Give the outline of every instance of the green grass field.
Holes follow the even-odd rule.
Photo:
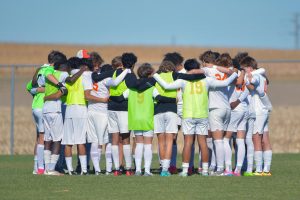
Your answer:
[[[32,175],[32,170],[33,160],[32,156],[0,156],[0,200],[9,199],[73,199],[141,199],[242,199],[300,199],[300,175],[299,171],[300,163],[300,154],[277,154],[273,156],[272,171],[273,177],[203,177],[196,175],[184,178],[176,175],[169,177],[160,177],[157,175],[153,177],[129,177],[123,176],[119,177],[107,176],[59,176],[61,177]],[[156,155],[152,164],[157,167]]]

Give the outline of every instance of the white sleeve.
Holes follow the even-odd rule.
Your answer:
[[[153,98],[156,98],[159,94],[158,90],[155,88],[154,87],[153,94]]]
[[[204,68],[200,68],[204,71],[204,75],[208,77],[209,75],[210,77],[209,70],[207,67],[202,67]]]
[[[123,97],[126,99],[128,99],[129,93],[129,89],[126,89],[123,93]]]
[[[255,86],[259,84],[259,76],[257,75],[253,75],[253,76],[250,83],[254,85]]]
[[[132,71],[129,69],[125,69],[121,74],[114,79],[111,78],[111,79],[107,81],[106,85],[109,86],[114,86],[112,87],[117,86],[124,80],[124,79],[128,72],[129,73]]]
[[[213,88],[220,87],[224,87],[229,85],[233,80],[237,78],[237,76],[238,76],[236,72],[233,73],[233,74],[226,79],[224,80],[219,80],[209,77],[207,77],[207,80],[208,86]]]
[[[69,76],[70,75],[66,72],[61,72],[61,75],[59,80],[58,81],[62,83],[65,83],[66,80]]]
[[[153,78],[165,89],[170,90],[181,88],[185,87],[184,86],[184,81],[182,79],[178,79],[175,81],[171,83],[168,83],[163,80],[159,75],[160,74],[154,74]]]
[[[238,98],[240,102],[242,102],[247,98],[249,94],[249,91],[246,87],[245,89],[241,94],[239,98]]]
[[[37,94],[37,88],[33,88],[28,92],[31,92],[29,93],[33,95]]]
[[[89,76],[90,74],[89,75],[84,75],[82,78],[82,82],[84,90],[92,90],[93,88],[92,78],[93,77]]]
[[[258,75],[256,74],[264,75],[266,71],[264,68],[260,68],[256,70],[251,72],[252,75]]]

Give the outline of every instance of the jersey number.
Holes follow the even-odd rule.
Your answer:
[[[191,95],[196,94],[201,94],[203,90],[202,82],[192,82],[191,85],[191,90],[190,94],[193,94]]]
[[[219,80],[225,80],[227,78],[227,74],[224,74],[223,78],[220,74],[215,74],[216,79]]]
[[[98,91],[98,84],[96,83],[93,84],[93,89],[94,91]]]

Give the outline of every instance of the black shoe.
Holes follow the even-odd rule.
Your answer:
[[[126,171],[124,167],[124,166],[121,165],[119,169],[119,171],[123,174],[127,173],[126,172]]]
[[[87,172],[82,172],[81,175],[89,175],[89,173]]]
[[[79,174],[81,173],[81,166],[79,165],[78,164],[75,170],[76,173]]]

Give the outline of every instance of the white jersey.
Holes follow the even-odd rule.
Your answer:
[[[107,84],[107,82],[112,78],[107,78],[97,83],[93,83],[92,78],[91,76],[92,72],[89,72],[90,76],[85,76],[85,78],[83,80],[83,84],[84,90],[91,90],[91,95],[92,95],[99,98],[108,98],[109,96],[109,90]],[[93,111],[105,113],[107,112],[107,103],[103,103],[99,102],[88,101],[88,111]]]
[[[229,88],[227,87],[220,87],[218,88],[210,88],[209,91],[209,109],[217,108],[228,109],[232,109],[230,108],[229,99]],[[227,75],[221,72],[216,69],[212,68],[204,67],[205,68],[201,68],[205,71],[205,75],[208,77],[214,78],[218,80],[225,80],[227,77]]]
[[[182,95],[182,91],[183,90],[179,89],[177,91],[177,113],[181,118],[182,114],[182,110],[183,102]],[[184,73],[185,75],[186,71],[184,68],[179,71],[177,72],[180,73]]]
[[[43,113],[50,113],[61,112],[61,99],[59,99],[55,100],[45,101],[43,108]],[[62,83],[65,83],[66,78],[70,76],[69,75],[67,72],[61,72],[61,73],[60,77],[58,81]]]

